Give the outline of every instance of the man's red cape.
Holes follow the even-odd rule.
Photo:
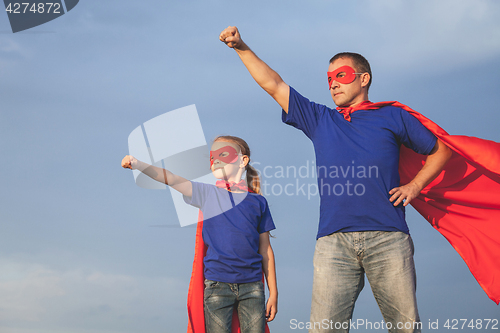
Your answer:
[[[205,333],[204,307],[203,303],[204,299],[204,270],[203,259],[206,253],[206,246],[203,241],[202,237],[203,221],[203,216],[201,210],[199,214],[196,235],[195,250],[192,273],[189,287],[187,303],[188,313],[188,324],[187,333]],[[232,333],[240,333],[239,323],[237,315],[233,315],[232,328]],[[269,333],[269,329],[267,323],[266,324],[265,333]]]
[[[437,178],[424,188],[419,196],[411,201],[411,205],[437,230],[444,236],[461,256],[480,285],[490,298],[498,305],[500,301],[500,143],[474,137],[450,135],[435,123],[407,106],[395,101],[370,104],[372,107],[395,106],[404,109],[414,116],[437,137],[452,150],[452,157]],[[401,184],[407,184],[415,177],[425,162],[426,156],[418,154],[401,145],[399,168]]]

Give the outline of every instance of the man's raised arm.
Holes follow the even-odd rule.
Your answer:
[[[256,82],[270,95],[275,99],[285,112],[288,112],[289,94],[289,87],[276,72],[272,69],[255,54],[242,40],[238,30],[236,27],[229,27],[221,32],[219,39],[229,47],[234,49]]]

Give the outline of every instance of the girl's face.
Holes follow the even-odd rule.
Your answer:
[[[243,172],[246,165],[243,160],[243,157],[240,153],[240,149],[238,145],[232,142],[224,141],[220,140],[213,143],[210,153],[210,163],[212,172],[217,179],[224,179],[238,182],[240,177]]]

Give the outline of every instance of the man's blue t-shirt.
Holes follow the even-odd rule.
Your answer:
[[[395,207],[389,200],[389,192],[392,188],[400,186],[400,179],[398,169],[400,148],[402,144],[420,154],[429,154],[435,145],[437,138],[413,116],[401,108],[388,106],[375,110],[359,110],[351,113],[351,122],[347,121],[338,111],[310,101],[290,87],[290,93],[288,114],[283,111],[282,121],[301,130],[312,140],[315,149],[319,192],[320,196],[320,219],[317,239],[335,232],[370,231],[399,231],[409,233],[405,218],[405,210],[402,204]]]
[[[246,283],[260,281],[262,277],[262,257],[258,252],[260,234],[275,229],[267,201],[263,196],[252,193],[240,193],[228,192],[226,189],[203,183],[192,182],[192,197],[184,197],[185,202],[201,209],[204,217],[202,234],[204,242],[207,246],[207,251],[204,261],[204,274],[206,279],[229,283]]]

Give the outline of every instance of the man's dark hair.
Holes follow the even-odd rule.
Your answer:
[[[347,58],[351,59],[354,63],[355,68],[356,72],[361,73],[368,73],[370,74],[370,78],[369,82],[367,86],[368,91],[370,87],[372,82],[372,74],[369,62],[361,55],[357,53],[347,52],[343,52],[337,54],[330,59],[330,63],[332,63],[336,60],[342,58]]]

